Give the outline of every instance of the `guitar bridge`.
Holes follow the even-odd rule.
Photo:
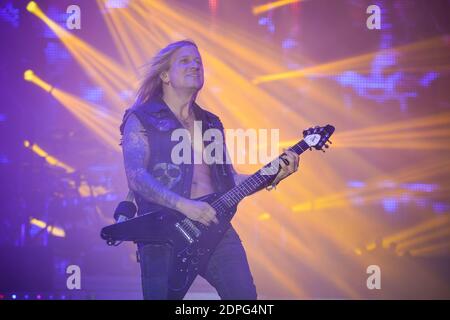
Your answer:
[[[195,241],[194,240],[190,234],[177,222],[175,225],[175,226],[180,232],[187,241],[191,244]]]
[[[201,234],[201,232],[190,219],[186,218],[182,221],[182,223],[183,227],[194,234],[194,235],[197,239]]]
[[[176,222],[175,226],[185,239],[191,244],[195,241],[195,238],[197,238],[201,235],[201,231],[192,223],[192,221],[187,218],[180,223]]]

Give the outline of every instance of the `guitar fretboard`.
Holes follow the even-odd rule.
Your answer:
[[[269,163],[238,185],[228,191],[212,203],[212,206],[217,209],[224,208],[230,209],[235,207],[243,198],[269,185],[274,179],[280,170],[279,163],[281,154],[279,157]],[[288,149],[293,151],[299,155],[310,148],[308,144],[303,139],[296,144]],[[277,170],[273,170],[274,167]]]

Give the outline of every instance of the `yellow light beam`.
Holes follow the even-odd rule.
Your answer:
[[[425,243],[430,243],[430,242],[440,238],[446,237],[447,239],[450,235],[450,226],[445,228],[431,231],[425,234],[421,234],[409,240],[404,241],[399,243],[397,243],[396,249],[398,252],[402,252],[406,250],[410,249],[419,245],[423,245]]]
[[[356,142],[354,143],[350,142],[346,143],[344,142],[340,143],[336,143],[333,147],[338,148],[360,148],[364,149],[368,148],[383,149],[390,149],[421,150],[450,150],[450,145],[448,145],[448,139],[446,140],[436,140],[431,143],[426,141],[411,141],[387,143],[388,142],[381,143],[377,143],[369,142],[365,143],[361,142],[361,143]]]
[[[53,87],[49,84],[41,79],[37,76],[36,76],[32,70],[26,70],[24,73],[24,79],[37,85],[43,89],[47,92],[49,92],[51,91]]]
[[[52,235],[56,237],[65,237],[65,232],[63,228],[57,227],[53,225],[47,225],[47,223],[41,220],[31,217],[30,218],[30,224],[35,226],[41,229],[46,229],[47,232]]]
[[[450,125],[450,112],[443,112],[435,114],[429,115],[424,117],[416,118],[410,118],[410,119],[393,122],[382,125],[373,126],[349,131],[345,131],[337,133],[336,136],[343,138],[349,137],[368,136],[377,133],[385,133],[393,131],[410,130],[427,127],[447,126]]]
[[[280,0],[278,1],[277,1],[261,5],[255,6],[252,9],[252,13],[255,15],[257,15],[283,6],[299,2],[302,0]]]
[[[24,142],[24,146],[32,151],[39,156],[45,159],[47,163],[48,163],[53,166],[59,167],[64,169],[67,173],[72,173],[76,170],[72,167],[54,157],[50,155],[38,145],[35,143],[31,144],[30,141],[26,140]]]
[[[271,74],[257,77],[253,79],[253,84],[260,84],[266,82],[288,79],[303,77],[309,75],[321,75],[326,76],[346,71],[350,68],[357,70],[360,68],[367,71],[367,65],[371,63],[373,59],[376,55],[398,51],[405,55],[416,53],[420,50],[423,50],[425,54],[430,54],[430,52],[436,51],[436,47],[442,46],[442,55],[448,59],[449,58],[449,54],[445,47],[445,43],[442,39],[442,37],[433,37],[435,38],[428,39],[413,43],[404,45],[398,47],[382,50],[340,60],[312,66],[300,69],[275,74]],[[424,58],[424,62],[429,60]]]
[[[448,241],[444,243],[441,243],[430,246],[411,250],[410,252],[411,256],[424,256],[441,255],[448,256],[448,255],[450,251],[450,242]]]
[[[69,32],[60,26],[44,14],[40,8],[36,5],[32,5],[32,11],[30,11],[42,20],[59,38],[69,51],[86,71],[89,76],[105,90],[107,99],[109,99],[116,108],[123,108],[123,100],[118,94],[125,90],[133,90],[136,85],[136,76],[119,65],[112,59],[94,48]]]
[[[49,92],[68,110],[77,118],[97,135],[102,139],[100,140],[116,151],[121,151],[119,144],[120,138],[118,129],[120,124],[121,117],[118,113],[113,111],[112,114],[103,114],[99,113],[100,108],[86,102],[81,99],[59,89],[51,87],[49,84],[42,80],[29,69],[24,76],[29,79],[28,81],[36,84],[42,88],[53,88],[47,92]],[[58,160],[48,155],[35,146],[34,151],[46,157],[47,162],[57,165],[64,166]],[[24,144],[29,146],[29,142]]]
[[[375,141],[379,140],[380,142],[386,140],[391,140],[414,139],[429,139],[432,141],[434,137],[450,137],[450,129],[445,128],[439,128],[435,129],[431,128],[429,130],[425,129],[419,131],[415,130],[410,132],[389,133],[383,134],[381,133],[370,135],[353,136],[343,137],[336,133],[335,140],[342,142],[364,142]]]
[[[443,217],[439,217],[427,220],[415,226],[408,228],[389,236],[383,237],[383,247],[388,247],[392,243],[399,243],[406,240],[410,239],[416,236],[417,234],[432,230],[437,228],[441,228],[443,226],[449,225],[450,221],[450,217],[446,216],[441,216]]]
[[[124,16],[127,15],[128,8],[114,12],[110,18],[120,40],[123,44],[126,49],[134,70],[138,70],[138,67],[144,63],[144,59],[142,54],[141,47],[142,47],[141,43],[145,43],[152,38],[145,39],[141,36],[142,30],[135,30],[135,27],[131,21],[127,21],[128,25],[124,20]],[[137,39],[140,37],[142,37],[139,42]],[[134,36],[130,36],[130,34]]]
[[[435,163],[415,165],[400,172],[389,176],[381,176],[367,182],[365,187],[355,190],[349,190],[342,192],[338,192],[293,205],[291,208],[294,212],[311,212],[309,211],[331,208],[348,207],[352,206],[353,200],[360,199],[365,202],[375,201],[388,196],[396,196],[400,197],[404,191],[398,190],[404,182],[421,179],[437,174],[443,174],[450,171],[450,160]],[[383,183],[385,181],[394,181],[395,185],[393,189],[386,189]],[[409,191],[409,195],[414,195],[414,191]]]
[[[119,126],[119,117],[107,116],[105,117],[110,120],[103,120],[95,113],[95,107],[85,102],[77,97],[58,89],[52,90],[52,95],[76,117],[100,138],[102,142],[103,142],[114,150],[120,152],[121,150],[119,144],[120,138],[118,130]]]
[[[450,113],[446,112],[415,119],[410,119],[379,126],[375,126],[344,132],[340,132],[333,136],[333,147],[359,148],[357,147],[376,148],[416,149],[445,149],[448,144],[448,139],[442,139],[450,136],[450,132],[447,128],[450,123]],[[298,140],[288,140],[280,142],[280,147],[288,147],[296,143]],[[393,140],[391,143],[385,140]],[[440,137],[436,140],[434,137]],[[412,141],[403,141],[406,139]],[[383,142],[375,140],[383,140]]]
[[[109,31],[113,38],[113,40],[122,60],[127,66],[127,70],[130,72],[134,70],[134,66],[127,52],[127,48],[124,45],[118,34],[118,32],[112,21],[112,16],[115,15],[118,10],[109,10],[107,13],[106,11],[107,9],[105,5],[106,1],[104,0],[96,0],[98,8],[101,12],[105,12],[102,16],[105,21]]]
[[[315,254],[315,251],[310,248],[299,240],[294,233],[290,232],[287,228],[285,232],[286,241],[294,252],[293,259],[302,263],[306,263],[309,265],[322,275],[326,277],[338,287],[347,293],[351,298],[356,298],[358,295],[352,288],[338,277],[328,272],[329,264],[323,262],[327,260],[326,256],[318,258]],[[273,219],[269,224],[258,225],[259,228],[264,228],[261,233],[269,235],[273,235],[275,230],[279,230],[283,228],[279,223],[277,219]],[[241,226],[244,222],[246,228],[251,228],[245,233],[249,233],[254,225],[254,221],[248,220],[239,220]],[[269,255],[274,259],[279,252],[278,248],[272,253]],[[274,237],[269,236],[268,239],[272,239]]]

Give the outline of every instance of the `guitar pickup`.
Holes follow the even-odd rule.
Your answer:
[[[182,221],[182,224],[185,229],[186,230],[191,232],[195,234],[194,235],[197,239],[201,234],[201,232],[190,219],[186,218]]]
[[[177,222],[175,225],[175,226],[180,232],[187,241],[191,244],[195,241],[194,240],[184,228]]]

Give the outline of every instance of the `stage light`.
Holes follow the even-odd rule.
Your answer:
[[[37,85],[46,91],[50,93],[53,89],[53,86],[52,86],[38,77],[32,70],[26,70],[24,73],[24,79],[27,81],[29,81]]]
[[[25,71],[24,74],[24,79],[28,81],[31,81],[32,77],[33,79],[34,73],[32,70],[29,69]]]
[[[56,237],[65,237],[65,231],[63,229],[53,226],[48,226],[46,229],[48,233],[49,233]]]
[[[46,223],[40,220],[33,218],[30,219],[30,224],[31,224],[38,227],[42,229],[46,227]]]
[[[26,8],[29,12],[34,13],[38,7],[38,6],[35,1],[31,1],[27,4]]]
[[[59,167],[64,169],[67,173],[71,173],[75,172],[75,169],[61,161],[50,155],[38,145],[35,143],[31,144],[29,140],[25,140],[24,143],[24,147],[28,148],[29,149],[39,156],[45,159],[46,162],[53,166]]]
[[[61,90],[55,88],[41,79],[31,70],[27,70],[24,74],[24,78],[42,88],[49,93],[80,120],[100,137],[104,142],[117,151],[122,151],[118,145],[119,138],[117,129],[120,124],[121,115],[117,113],[109,114],[103,114],[99,118],[99,113],[100,107],[95,105],[90,104],[75,96]],[[67,170],[74,170],[70,166],[66,166],[61,162],[45,153],[41,152],[41,150],[37,145],[33,145],[32,150],[41,156],[46,158],[47,162],[53,165],[61,166]],[[25,142],[24,144],[27,148],[30,145]]]
[[[30,224],[35,226],[41,229],[46,229],[47,232],[52,235],[56,237],[65,237],[65,231],[61,228],[51,225],[47,225],[47,223],[41,220],[31,217],[30,220]]]
[[[11,298],[14,300],[18,298],[17,297],[16,294],[12,294]]]
[[[39,156],[42,157],[46,158],[48,156],[47,152],[46,152],[42,149],[36,144],[34,144],[31,146],[31,150]]]

